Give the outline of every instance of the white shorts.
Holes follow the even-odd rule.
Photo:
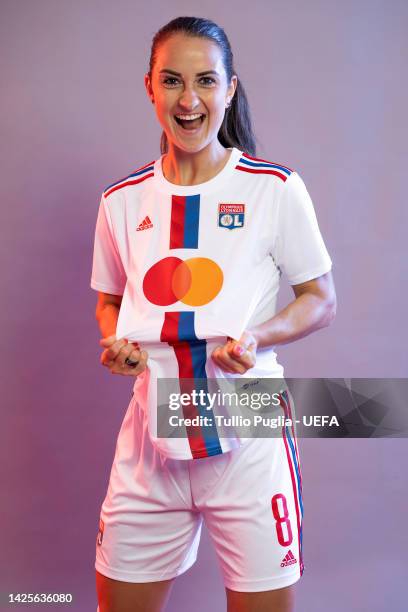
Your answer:
[[[233,590],[250,592],[271,590],[291,585],[301,577],[304,569],[302,554],[302,522],[303,512],[301,475],[295,429],[286,427],[280,437],[250,439],[241,446],[226,453],[202,459],[180,460],[165,457],[153,446],[148,433],[147,415],[134,396],[130,402],[119,433],[107,494],[102,504],[97,538],[95,569],[102,574],[116,580],[138,583],[163,580],[176,577],[191,567],[196,559],[203,519],[216,550],[225,586]]]

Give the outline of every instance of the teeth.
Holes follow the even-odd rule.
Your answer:
[[[183,120],[193,120],[201,117],[203,115],[201,114],[196,114],[192,115],[176,115],[177,118]]]

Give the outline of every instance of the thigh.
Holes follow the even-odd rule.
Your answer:
[[[95,569],[102,575],[115,581],[126,583],[149,583],[169,580],[184,572],[195,562],[200,538],[202,519],[196,509],[192,507],[189,474],[187,462],[171,460],[160,455],[150,441],[145,414],[140,410],[136,401],[131,400],[120,430],[106,496],[101,508],[96,546]]]
[[[226,588],[227,598],[228,612],[292,612],[294,609],[294,586],[290,586],[282,588],[268,591],[256,592],[238,592]]]
[[[97,612],[161,612],[164,608],[169,597],[173,580],[169,580],[147,583],[132,583],[114,580],[96,572],[96,586],[99,606]]]
[[[297,444],[293,432],[287,430],[282,437],[248,440],[241,448],[231,451],[224,456],[207,459],[200,465],[194,465],[195,472],[193,482],[194,501],[202,513],[217,553],[226,587],[232,591],[247,593],[264,592],[287,587],[297,581],[303,573],[302,532],[303,504],[299,458]]]

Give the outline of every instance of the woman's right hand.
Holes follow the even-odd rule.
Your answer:
[[[126,376],[132,376],[136,377],[146,369],[147,365],[148,353],[140,348],[138,344],[130,342],[126,339],[117,340],[115,334],[99,340],[101,346],[106,349],[102,352],[100,361],[103,366],[108,367],[112,374],[118,374]],[[133,361],[138,362],[138,366],[132,367],[124,362],[128,358]]]

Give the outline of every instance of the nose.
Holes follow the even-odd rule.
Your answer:
[[[195,109],[200,103],[200,101],[196,91],[194,87],[186,85],[179,99],[179,104],[183,109],[191,111]]]

